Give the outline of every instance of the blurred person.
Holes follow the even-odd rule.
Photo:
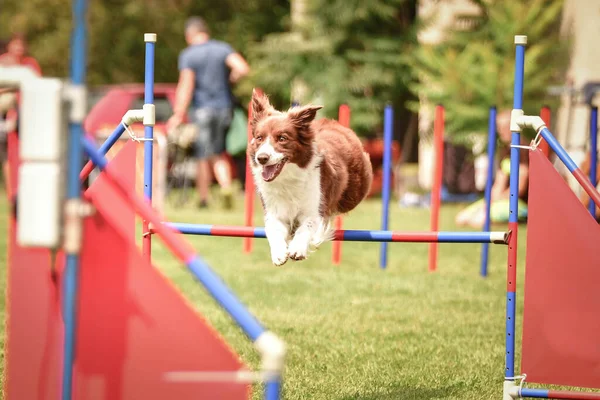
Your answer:
[[[0,65],[5,66],[26,66],[32,68],[37,74],[41,76],[42,72],[39,64],[35,58],[28,54],[28,44],[25,35],[21,33],[14,33],[9,40],[6,46],[6,51],[2,54],[0,54]]]
[[[510,181],[510,159],[512,134],[510,127],[511,110],[504,110],[497,114],[497,126],[500,145],[497,151],[499,158],[499,166],[495,173],[491,194],[490,219],[491,223],[508,223],[509,215]],[[529,149],[520,149],[518,200],[518,220],[522,221],[527,219],[527,213],[529,166]],[[466,225],[477,228],[483,228],[485,221],[485,199],[481,199],[467,207],[458,214],[455,221],[457,225],[462,226]],[[528,146],[529,142],[521,134],[521,145]]]
[[[196,180],[196,186],[199,196],[199,208],[207,207],[211,180],[211,165],[216,179],[220,186],[225,208],[231,208],[233,199],[232,184],[232,173],[226,154],[226,135],[233,116],[233,98],[231,86],[249,73],[249,67],[245,59],[228,44],[211,38],[209,29],[201,17],[191,17],[185,22],[185,38],[188,45],[180,54],[178,59],[179,77],[177,86],[174,113],[167,123],[167,131],[170,131],[181,124],[189,108],[190,121],[198,127],[195,155],[198,161]]]
[[[9,183],[9,172],[7,148],[7,134],[17,129],[18,114],[17,116],[18,95],[17,90],[13,88],[0,88],[0,161],[2,164],[4,183],[6,188]],[[41,76],[42,72],[39,64],[35,58],[28,54],[28,49],[26,37],[21,33],[14,33],[10,38],[0,49],[0,66],[8,67],[13,66],[23,66],[28,67],[33,70],[36,74]]]

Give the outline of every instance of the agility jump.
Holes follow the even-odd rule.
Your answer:
[[[100,149],[83,133],[82,124],[85,114],[85,0],[76,0],[71,84],[50,78],[25,79],[2,74],[2,79],[21,87],[23,112],[40,118],[20,118],[19,157],[11,167],[19,169],[16,211],[12,214],[9,241],[8,318],[6,348],[5,391],[7,399],[120,399],[196,398],[201,395],[230,399],[247,399],[250,395],[249,382],[264,382],[266,400],[281,398],[286,345],[256,319],[182,237],[183,227],[165,221],[151,208],[151,175],[145,177],[145,197],[135,194],[134,162],[136,141],[129,141],[110,163],[104,155],[108,145]],[[596,368],[600,355],[597,349],[598,271],[600,257],[595,250],[600,228],[534,143],[531,150],[532,170],[523,338],[523,374],[516,377],[514,361],[516,321],[517,199],[520,134],[523,128],[534,128],[560,158],[597,205],[600,195],[554,138],[540,117],[523,116],[522,105],[525,36],[516,36],[517,52],[514,107],[512,124],[510,223],[506,232],[436,232],[336,231],[338,240],[449,242],[462,243],[484,242],[508,245],[506,335],[505,400],[521,397],[600,398],[597,394],[523,388],[523,381],[600,388],[600,378]],[[254,343],[262,358],[261,371],[251,372],[221,338],[150,263],[151,233],[157,234]],[[127,114],[115,132],[124,132],[131,120],[145,123],[145,162],[150,163],[154,122],[153,81],[155,34],[146,34],[146,91],[144,108]],[[89,155],[92,164],[102,171],[98,179],[82,194],[80,181],[90,167],[82,171],[79,164],[83,150]],[[202,225],[190,229],[229,236],[261,236],[260,227],[247,230]],[[135,242],[135,214],[144,219],[144,244],[141,253]],[[551,206],[567,205],[568,213],[554,213]],[[41,96],[52,106],[36,101]],[[541,243],[551,248],[541,252]],[[70,130],[66,139],[65,122]],[[576,264],[566,271],[565,264]]]

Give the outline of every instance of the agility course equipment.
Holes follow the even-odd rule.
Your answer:
[[[488,147],[487,152],[488,166],[484,196],[485,202],[485,218],[483,230],[488,232],[491,228],[491,217],[490,213],[491,205],[491,192],[494,179],[494,160],[496,148],[496,122],[497,110],[495,106],[490,107],[488,122]],[[488,277],[489,251],[489,244],[483,242],[481,252],[480,276],[484,277]],[[551,117],[551,109],[547,106],[543,106],[540,111],[540,116],[546,125],[550,127]],[[545,140],[541,139],[538,146],[546,157],[549,157],[549,147]]]
[[[129,141],[110,163],[81,129],[85,106],[85,36],[83,32],[84,1],[77,0],[73,87],[56,79],[40,78],[23,82],[23,109],[32,114],[43,113],[44,118],[21,119],[19,159],[18,208],[11,218],[9,249],[8,328],[5,389],[7,399],[38,399],[61,396],[65,399],[140,399],[216,397],[224,399],[249,398],[249,382],[265,382],[265,399],[280,398],[285,345],[253,316],[193,249],[181,237],[184,226],[166,222],[153,210],[149,197],[136,196],[133,182],[136,141]],[[531,148],[531,213],[528,240],[522,367],[530,382],[600,388],[596,340],[598,296],[596,242],[600,229],[541,152],[536,139]],[[573,399],[600,398],[600,394],[530,389],[517,385],[515,366],[517,231],[520,136],[522,128],[532,128],[544,139],[595,202],[600,205],[598,192],[552,135],[539,116],[523,116],[522,105],[525,36],[518,36],[512,128],[510,221],[508,232],[443,232],[337,231],[336,238],[345,240],[477,242],[508,244],[507,285],[505,399],[540,397]],[[152,254],[140,252],[135,242],[134,215],[141,215],[149,233],[157,234],[255,344],[264,359],[260,373],[250,372],[223,340],[188,304],[148,260]],[[263,228],[198,225],[189,228],[221,236],[264,235]],[[82,195],[80,187],[82,149],[90,156],[91,162],[103,172]],[[40,184],[39,175],[27,173],[40,165],[51,167],[48,179]],[[154,123],[152,103],[138,114],[147,127]],[[156,35],[145,34],[147,57],[153,59]],[[56,193],[66,208],[48,208],[49,193]],[[27,216],[50,213],[45,224],[28,224]],[[69,165],[62,163],[59,143],[68,143]],[[571,213],[557,216],[553,206],[567,206]],[[64,119],[66,99],[77,105]],[[53,146],[31,147],[38,140],[49,141]],[[68,172],[68,191],[59,177]],[[67,141],[64,136],[66,121],[71,131]],[[38,121],[43,121],[46,127],[39,130]],[[48,108],[39,97],[54,105]],[[110,251],[97,244],[106,242]]]
[[[280,399],[285,346],[279,338],[265,328],[182,238],[166,226],[151,205],[151,176],[145,176],[145,197],[137,196],[134,185],[135,141],[129,141],[111,163],[82,132],[86,98],[85,75],[85,28],[86,0],[75,0],[74,5],[75,26],[73,34],[71,80],[69,84],[53,78],[1,77],[20,87],[22,96],[18,151],[11,158],[11,171],[18,171],[16,210],[11,217],[9,240],[8,318],[6,347],[5,394],[7,399],[40,399],[44,398],[81,399],[126,399],[199,398],[246,399],[250,394],[250,383],[263,381],[265,399]],[[250,371],[224,341],[184,300],[150,262],[150,239],[144,240],[144,252],[140,252],[135,242],[135,214],[142,216],[144,226],[155,225],[155,232],[253,342],[262,357],[262,369],[257,372]],[[155,34],[144,34],[146,49],[146,102],[142,110],[132,110],[133,119],[144,122],[146,143],[151,143],[155,115],[152,94]],[[80,161],[84,148],[93,164],[103,172],[82,195],[80,181],[91,168],[81,169]],[[115,129],[115,138],[128,126],[126,121]],[[151,146],[145,146],[145,152],[151,161]],[[68,150],[68,163],[62,154]]]
[[[597,366],[600,355],[597,349],[596,331],[600,322],[595,311],[599,305],[597,270],[600,259],[596,250],[600,227],[566,184],[538,146],[540,137],[544,139],[592,199],[599,205],[600,195],[538,116],[525,116],[523,110],[524,65],[527,36],[515,36],[516,52],[513,109],[511,119],[512,143],[511,154],[509,243],[508,248],[506,316],[506,338],[504,400],[525,397],[567,399],[600,399],[600,393],[523,388],[525,381],[542,384],[577,386],[585,388],[600,388],[600,377]],[[520,135],[524,128],[533,128],[537,135],[530,148],[530,191],[524,300],[522,352],[521,362],[522,374],[517,376],[515,372],[516,295],[517,262],[519,161],[521,148]]]

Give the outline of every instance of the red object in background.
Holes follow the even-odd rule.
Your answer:
[[[549,129],[550,129],[551,119],[551,111],[549,107],[545,106],[541,108],[540,112],[540,116],[548,128]],[[547,157],[549,157],[550,153],[550,149],[548,144],[545,139],[541,138],[540,142],[539,147],[546,156]]]
[[[135,213],[102,172],[85,194],[97,208],[96,213],[84,221],[84,241],[81,255],[79,303],[77,321],[76,358],[74,372],[74,400],[129,400],[140,399],[155,400],[167,398],[188,399],[206,398],[247,399],[250,395],[250,385],[228,382],[206,383],[183,383],[166,381],[165,373],[175,371],[237,371],[245,366],[212,327],[193,310],[156,267],[144,260],[135,243]],[[7,400],[60,398],[63,342],[63,324],[61,312],[61,287],[64,257],[59,253],[55,279],[51,273],[48,250],[25,249],[16,245],[15,221],[11,219],[9,242],[8,322],[6,348],[7,361],[5,391]],[[135,143],[129,143],[110,164],[122,172],[121,178],[133,191],[135,172]]]
[[[383,164],[384,144],[383,139],[372,139],[364,142],[364,149],[369,154],[373,168],[373,181],[370,192],[368,196],[369,197],[375,196],[380,194],[382,190],[383,180],[383,173],[382,168]],[[401,149],[399,144],[394,140],[392,143],[392,164],[397,163],[401,155]],[[392,189],[393,187],[393,178],[392,180]]]
[[[103,93],[98,101],[93,105],[84,122],[84,131],[92,137],[97,137],[100,132],[105,132],[106,136],[111,133],[117,127],[125,113],[131,109],[142,109],[144,101],[144,84],[134,83],[136,84],[110,85],[100,89]],[[175,100],[176,84],[159,83],[154,85],[155,122],[154,131],[155,135],[166,135],[165,126],[167,121],[171,116]],[[233,180],[238,178],[236,167],[232,157],[227,155]],[[131,129],[135,132],[143,132],[143,123],[133,123]],[[184,117],[184,123],[188,122],[187,117]]]
[[[346,127],[350,128],[350,107],[346,104],[342,104],[339,108],[338,120],[340,124]],[[332,244],[332,261],[334,265],[339,265],[341,261],[341,255],[342,241],[334,241]],[[342,230],[343,226],[343,217],[340,215],[335,218],[334,225],[336,230]]]
[[[436,161],[434,171],[434,175],[431,196],[430,232],[436,232],[439,230],[439,214],[441,198],[441,191],[443,171],[444,141],[444,106],[438,105],[435,110],[434,133],[434,148]],[[438,245],[437,241],[429,244],[429,271],[435,271],[437,267]]]
[[[254,198],[255,200],[255,186],[251,170],[250,159],[246,158],[245,185],[245,225],[249,227],[253,227]],[[250,143],[252,139],[252,135],[251,124],[253,116],[252,115],[252,100],[249,101],[248,108],[248,122],[247,131],[248,143]],[[251,253],[252,251],[253,238],[248,237],[243,239],[243,249],[244,253]],[[258,95],[262,95],[261,89],[257,88],[256,91]]]
[[[530,151],[527,248],[525,278],[522,353],[522,372],[527,374],[527,381],[537,383],[600,388],[600,348],[598,344],[600,297],[600,255],[597,244],[600,239],[600,227],[574,193],[566,184],[549,160],[540,150]]]
[[[139,84],[116,85],[111,85],[99,90],[104,91],[99,100],[93,105],[86,118],[84,124],[84,131],[95,137],[99,131],[108,130],[109,133],[113,131],[121,121],[125,113],[131,109],[141,109],[144,103],[144,84]],[[176,84],[155,84],[154,89],[154,100],[156,111],[156,121],[155,128],[159,133],[164,134],[165,123],[172,114],[172,107],[175,101]],[[136,123],[131,126],[143,129],[143,123]]]

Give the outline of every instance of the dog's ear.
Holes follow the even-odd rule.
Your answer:
[[[254,127],[257,122],[274,111],[266,95],[260,93],[255,89],[253,88],[251,105],[252,109],[252,123]]]
[[[322,109],[323,106],[308,105],[304,106],[291,108],[288,112],[288,116],[291,121],[297,126],[305,126],[309,124],[315,119],[318,110]]]

